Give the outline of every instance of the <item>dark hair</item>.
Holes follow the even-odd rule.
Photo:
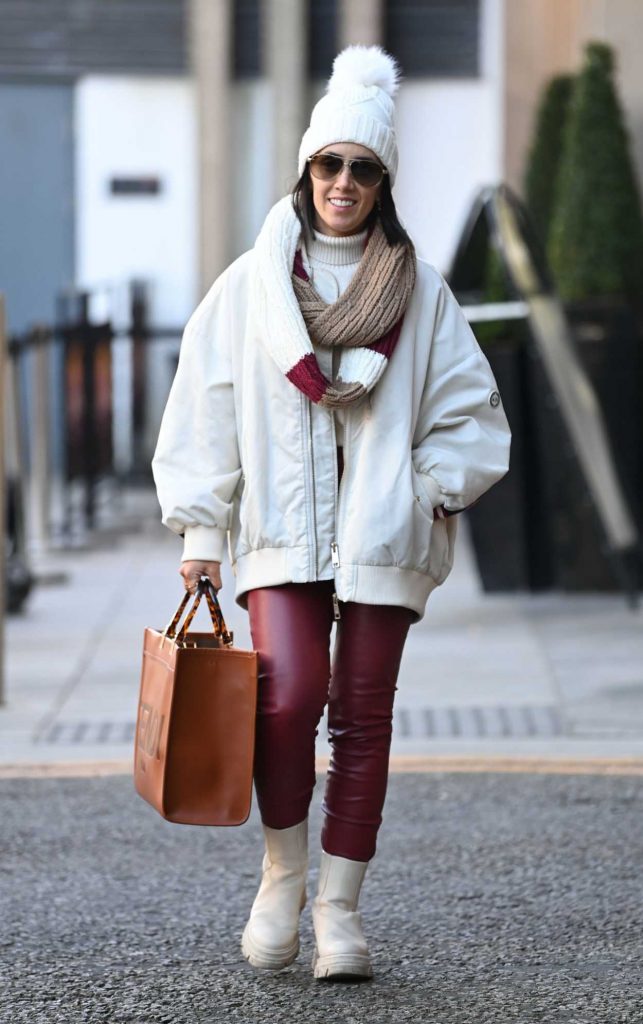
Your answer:
[[[399,221],[391,190],[389,175],[384,175],[379,194],[380,206],[375,205],[364,225],[369,228],[379,218],[389,245],[412,245],[411,239]],[[292,191],[293,205],[303,231],[306,238],[311,239],[313,235],[315,222],[315,212],[309,164],[307,162],[303,172]]]

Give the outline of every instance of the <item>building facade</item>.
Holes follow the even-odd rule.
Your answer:
[[[0,45],[1,210],[0,287],[6,292],[10,330],[19,331],[35,321],[53,319],[55,293],[70,287],[89,288],[118,320],[123,308],[123,287],[132,277],[148,281],[155,321],[181,323],[220,268],[252,244],[269,205],[295,183],[297,146],[315,99],[322,93],[336,51],[349,42],[380,42],[398,58],[405,76],[397,102],[400,163],[395,199],[421,254],[445,272],[472,199],[481,186],[505,179],[520,192],[536,104],[549,76],[578,66],[585,40],[601,37],[617,48],[619,87],[633,134],[635,158],[643,181],[643,92],[638,54],[643,38],[643,7],[634,0],[611,0],[590,0],[453,0],[448,4],[432,0],[186,0],[46,0],[29,5],[3,0]]]

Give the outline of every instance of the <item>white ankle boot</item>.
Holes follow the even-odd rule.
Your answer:
[[[255,967],[278,970],[292,963],[299,951],[299,918],[306,901],[306,881],[308,862],[308,819],[287,829],[274,829],[263,825],[266,847],[262,865],[263,873],[261,883],[242,937],[242,951],[247,960]]]
[[[321,857],[318,892],[313,902],[312,911],[316,948],[313,960],[314,977],[320,979],[357,977],[364,978],[372,977],[372,973],[367,944],[362,930],[361,917],[357,909],[360,891],[368,863],[331,855],[322,850]]]

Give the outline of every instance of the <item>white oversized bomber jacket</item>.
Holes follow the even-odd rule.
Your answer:
[[[359,405],[347,407],[344,434],[344,472],[338,488],[334,412],[311,402],[278,368],[262,341],[262,323],[252,322],[248,298],[255,253],[251,250],[239,258],[217,279],[188,322],[182,341],[178,366],[162,420],[152,466],[164,525],[184,537],[183,559],[222,560],[226,537],[236,582],[236,601],[245,608],[248,589],[278,584],[333,579],[338,600],[411,607],[422,618],[429,593],[446,578],[452,566],[457,517],[433,514],[437,505],[452,513],[471,505],[508,470],[510,432],[490,367],[447,283],[433,266],[419,259],[416,284],[397,346],[380,381]]]

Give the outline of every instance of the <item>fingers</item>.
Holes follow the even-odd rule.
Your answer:
[[[218,574],[210,573],[202,573],[201,576],[207,576],[215,590],[215,591],[219,591],[221,589],[222,585],[220,577]]]
[[[202,574],[202,570],[193,564],[181,565],[179,573],[182,577],[184,582],[184,586],[187,591],[192,594],[196,593],[197,584]]]
[[[196,594],[197,590],[198,583],[200,578],[200,574],[193,577],[189,577],[185,582],[185,587],[188,592],[193,595]]]
[[[222,583],[221,576],[219,571],[215,571],[215,572],[208,574],[208,578],[209,578],[213,585],[215,590],[218,591],[222,588]]]
[[[222,586],[220,571],[217,565],[207,566],[200,566],[194,563],[183,563],[179,572],[183,579],[185,588],[190,594],[194,595],[197,591],[197,587],[201,577],[207,577],[216,591],[220,590]]]

